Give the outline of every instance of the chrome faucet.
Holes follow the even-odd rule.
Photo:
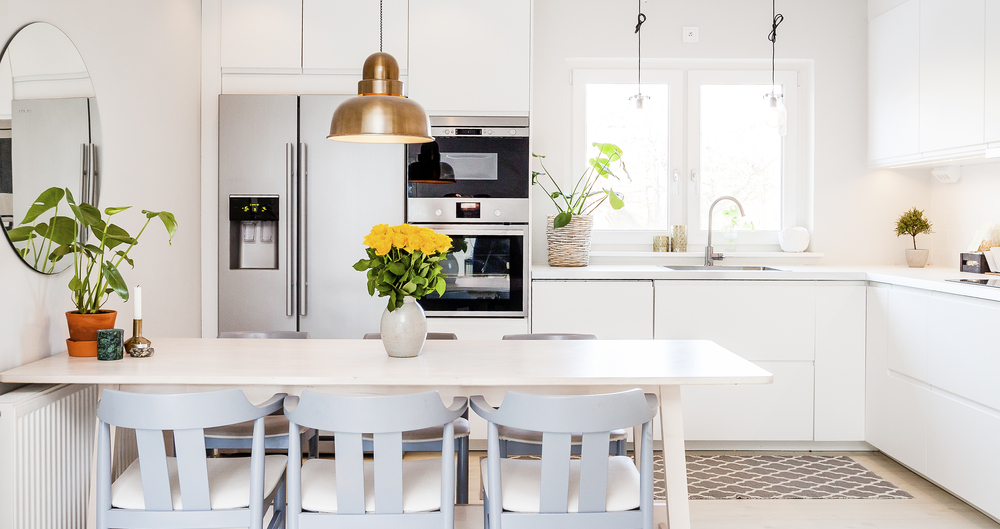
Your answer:
[[[708,236],[705,254],[705,266],[714,266],[714,261],[723,259],[723,255],[714,253],[712,243],[712,213],[715,206],[719,201],[726,199],[733,201],[739,208],[741,217],[745,216],[744,210],[742,205],[735,197],[729,196],[720,196],[710,206],[708,214]]]

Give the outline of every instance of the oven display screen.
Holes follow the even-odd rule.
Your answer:
[[[456,217],[460,219],[480,219],[481,205],[479,202],[458,202],[456,205]]]

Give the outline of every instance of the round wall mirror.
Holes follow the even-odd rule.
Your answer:
[[[76,203],[87,203],[97,206],[100,189],[100,122],[94,88],[84,62],[73,42],[59,29],[47,23],[32,23],[19,30],[7,43],[0,58],[0,222],[12,247],[26,264],[39,272],[51,274],[60,272],[73,264],[73,256],[59,250],[66,238],[75,239],[65,228],[73,216],[65,198],[43,193],[50,188],[69,189]]]

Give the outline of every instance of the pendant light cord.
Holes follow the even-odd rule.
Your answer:
[[[380,0],[380,52],[383,52],[383,0]]]
[[[639,9],[638,10],[637,22],[634,33],[638,35],[638,77],[637,81],[638,93],[641,101],[641,27],[646,20],[646,16],[642,12],[641,8],[642,0],[638,0]]]
[[[775,52],[776,32],[778,27],[783,21],[783,14],[776,14],[775,0],[772,0],[772,29],[768,36],[768,40],[772,43],[772,90],[775,83]]]

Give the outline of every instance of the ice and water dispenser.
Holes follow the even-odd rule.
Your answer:
[[[279,196],[275,195],[261,196],[229,195],[230,242],[230,269],[279,269],[279,256],[278,236],[279,222]]]

